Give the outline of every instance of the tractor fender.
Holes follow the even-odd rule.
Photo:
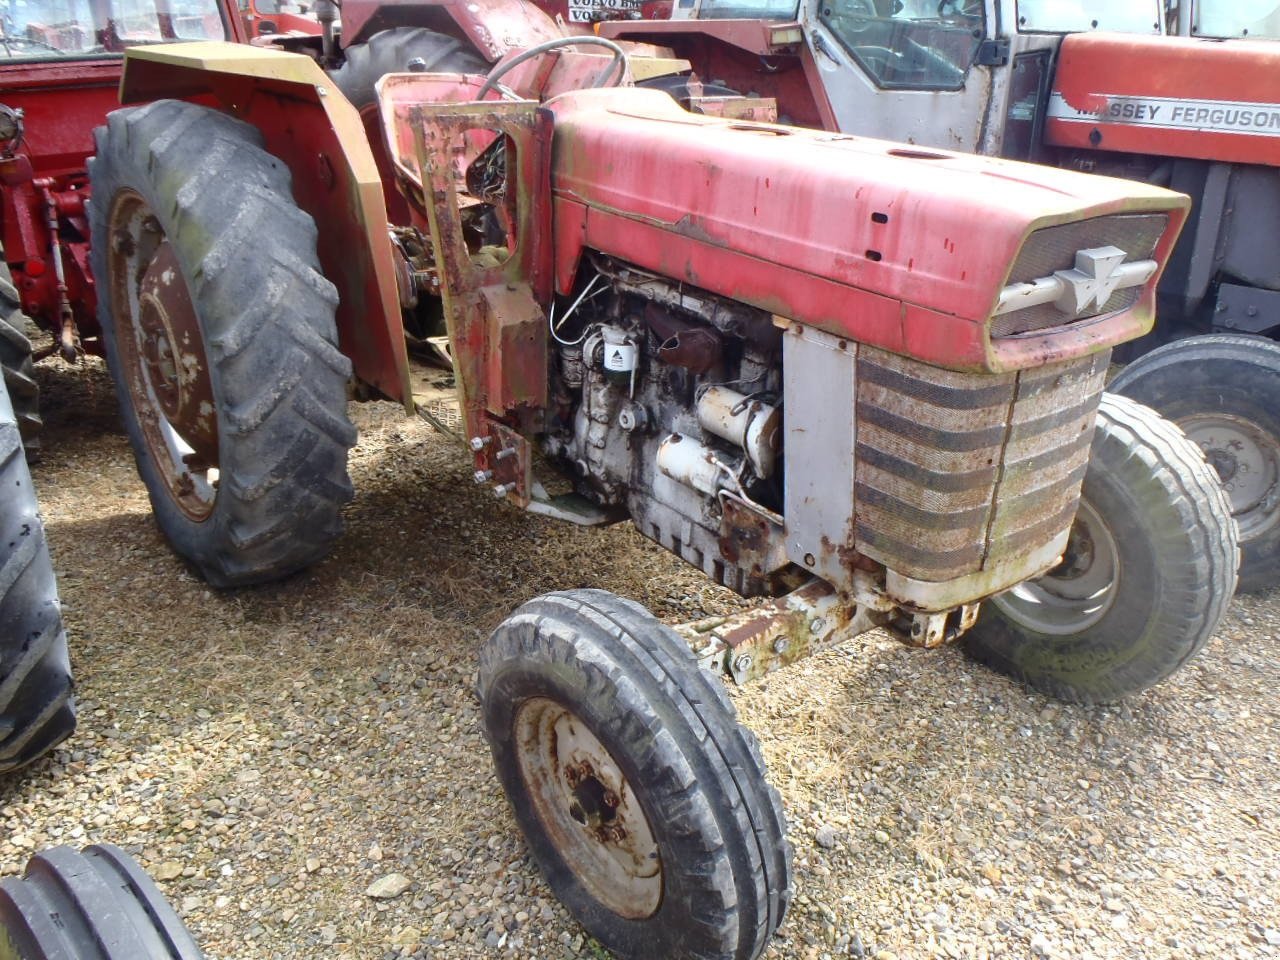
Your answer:
[[[127,51],[120,91],[121,103],[127,105],[161,99],[185,99],[218,108],[260,129],[268,151],[291,169],[294,201],[314,219],[319,232],[318,253],[325,275],[338,289],[337,323],[340,347],[353,363],[355,377],[378,395],[413,406],[383,185],[359,114],[310,56],[215,41],[134,48]]]

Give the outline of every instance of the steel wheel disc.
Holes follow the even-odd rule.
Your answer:
[[[187,517],[198,522],[210,516],[216,500],[219,471],[216,405],[199,323],[175,254],[159,222],[145,200],[133,190],[122,190],[113,197],[109,216],[111,243],[107,253],[108,275],[105,279],[113,316],[118,325],[117,342],[132,404],[136,411],[146,445],[172,499]]]
[[[1241,540],[1253,539],[1275,526],[1280,517],[1280,454],[1272,437],[1248,420],[1222,413],[1193,415],[1179,421],[1179,425],[1190,439],[1202,450],[1221,481],[1239,528]]]
[[[990,601],[1012,621],[1035,633],[1064,636],[1077,634],[1098,623],[1107,613],[1115,599],[1120,573],[1117,547],[1111,532],[1096,511],[1082,498],[1063,559],[1055,568],[1038,578],[1023,583]]]
[[[635,794],[606,748],[576,715],[552,699],[537,697],[522,703],[513,721],[519,767],[537,814],[562,858],[591,896],[620,917],[637,920],[654,915],[662,902],[663,869],[653,832]]]

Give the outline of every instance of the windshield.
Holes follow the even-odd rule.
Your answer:
[[[1219,38],[1246,37],[1268,39],[1280,39],[1280,4],[1273,0],[1211,0],[1194,4],[1192,35]]]
[[[820,19],[880,87],[891,89],[961,89],[984,33],[983,3],[978,0],[831,0],[822,4]]]
[[[188,40],[228,39],[216,0],[0,0],[3,19],[0,23],[0,64],[7,58],[36,60],[119,54],[128,46]]]
[[[1163,13],[1160,0],[1064,0],[1018,0],[1017,7],[1019,32],[1062,33],[1087,32],[1097,30],[1130,33],[1160,34]]]

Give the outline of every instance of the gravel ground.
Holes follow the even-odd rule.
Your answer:
[[[58,843],[116,842],[137,855],[184,917],[211,959],[603,956],[548,893],[528,858],[487,761],[473,694],[476,644],[520,601],[552,588],[599,585],[639,599],[673,622],[726,611],[740,602],[625,528],[586,532],[519,514],[472,487],[468,457],[432,430],[385,403],[355,409],[362,437],[351,466],[359,497],[349,510],[349,532],[329,561],[283,584],[228,593],[212,593],[171,556],[152,523],[100,364],[74,372],[46,363],[46,459],[35,469],[66,610],[82,704],[77,736],[33,769],[0,785],[0,874],[18,873],[32,851]],[[1032,695],[949,650],[924,653],[871,633],[733,695],[743,720],[760,735],[773,781],[784,794],[796,851],[798,899],[768,957],[1280,957],[1279,705],[1280,593],[1237,600],[1219,638],[1173,681],[1117,707],[1077,708]],[[367,891],[378,880],[398,896],[378,900]]]

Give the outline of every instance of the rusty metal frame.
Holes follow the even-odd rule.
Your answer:
[[[418,182],[422,183],[448,333],[452,344],[461,410],[476,458],[477,479],[494,482],[494,492],[525,507],[531,499],[529,472],[531,452],[521,433],[540,429],[548,391],[548,330],[544,305],[549,303],[551,282],[550,179],[551,115],[532,101],[419,104],[408,111],[414,131]],[[508,256],[499,263],[486,263],[473,256],[464,237],[462,207],[474,202],[460,182],[459,157],[465,155],[467,133],[478,130],[492,131],[505,138],[507,185],[504,198],[509,222]]]

